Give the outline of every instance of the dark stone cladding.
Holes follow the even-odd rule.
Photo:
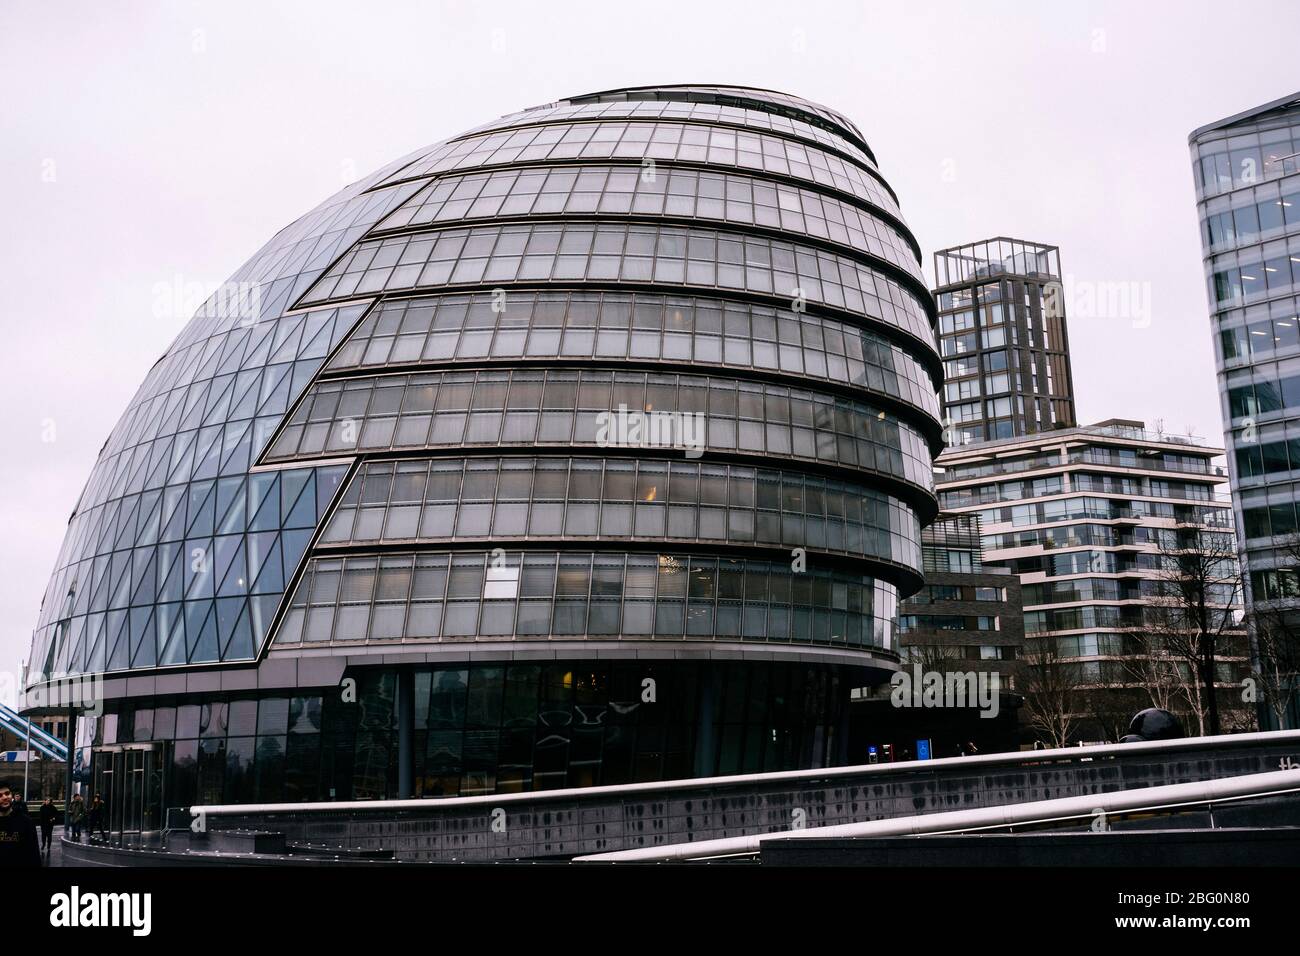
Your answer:
[[[1011,649],[1015,657],[1002,660],[961,659],[962,663],[954,658],[953,665],[997,672],[1002,676],[1004,690],[1011,687],[1024,646],[1024,620],[1020,581],[1017,575],[984,571],[980,572],[925,572],[925,589],[941,586],[973,588],[998,588],[1006,593],[1002,601],[956,600],[933,600],[923,603],[912,598],[900,602],[900,615],[922,614],[970,617],[993,616],[999,620],[998,630],[986,632],[919,627],[900,636],[900,647],[917,646],[963,648],[974,645],[988,645]]]

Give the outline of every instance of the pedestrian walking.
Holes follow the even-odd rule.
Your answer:
[[[52,834],[56,819],[58,814],[51,797],[47,796],[40,807],[39,814],[39,822],[41,841],[41,850],[48,857],[52,838]]]

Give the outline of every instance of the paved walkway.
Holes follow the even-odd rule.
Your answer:
[[[52,833],[49,853],[43,859],[45,865],[51,867],[57,867],[62,866],[61,840],[64,828],[60,825],[56,825]],[[39,826],[37,831],[39,840]]]

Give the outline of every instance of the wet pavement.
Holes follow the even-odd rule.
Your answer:
[[[62,866],[62,860],[61,841],[64,830],[63,826],[56,826],[53,831],[50,846],[48,853],[43,853],[43,862],[45,866],[54,867]]]

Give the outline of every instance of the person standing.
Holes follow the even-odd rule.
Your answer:
[[[105,806],[100,795],[96,793],[89,808],[87,818],[88,834],[92,839],[95,835],[97,830],[102,830],[104,823],[104,814]]]
[[[68,815],[71,828],[72,839],[79,843],[81,839],[81,832],[86,819],[86,809],[84,800],[81,794],[77,793],[73,798]]]
[[[53,830],[57,816],[57,811],[54,805],[52,798],[47,796],[40,807],[39,816],[39,822],[41,841],[41,850],[48,857],[51,843]]]
[[[0,782],[0,870],[12,867],[32,867],[39,868],[42,864],[35,829],[29,817],[15,810],[14,794],[8,782]]]

